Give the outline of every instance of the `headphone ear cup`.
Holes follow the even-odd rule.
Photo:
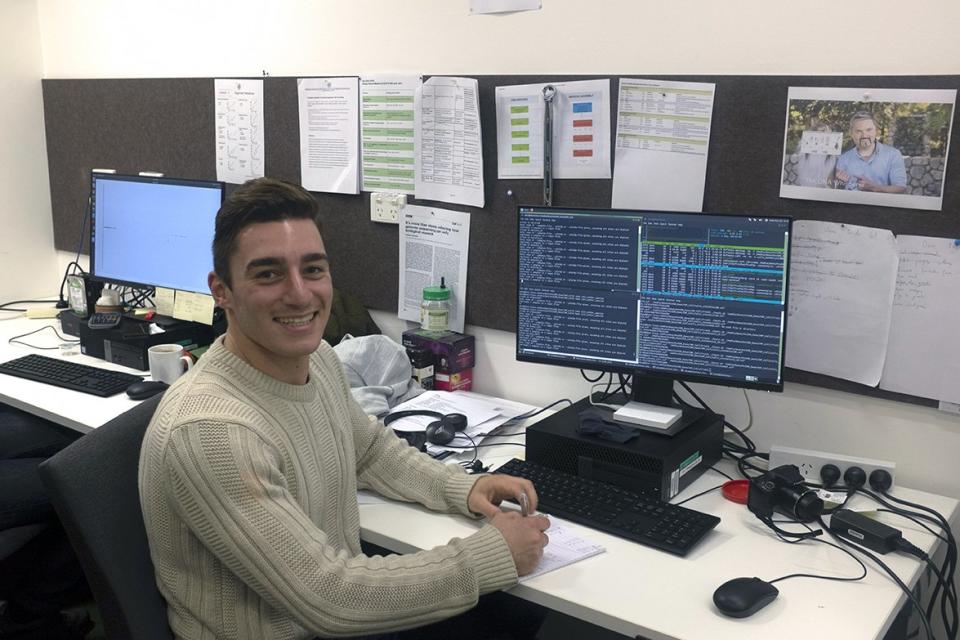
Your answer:
[[[453,433],[461,432],[466,429],[468,420],[464,414],[457,413],[445,414],[441,419],[441,422],[450,429]]]
[[[450,443],[454,438],[454,432],[442,419],[430,423],[426,428],[425,432],[427,441],[433,444],[442,446]]]

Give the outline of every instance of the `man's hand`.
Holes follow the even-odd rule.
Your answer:
[[[835,173],[835,177],[838,182],[845,186],[850,177],[848,173],[840,169],[836,169]]]
[[[467,505],[471,512],[481,514],[491,519],[501,512],[499,505],[504,500],[512,500],[520,504],[519,495],[525,493],[530,513],[534,512],[537,507],[537,495],[533,485],[529,480],[502,474],[484,475],[477,480],[468,496]]]
[[[490,519],[491,524],[498,528],[503,536],[511,552],[519,576],[527,575],[535,569],[543,554],[543,549],[550,540],[544,531],[549,528],[549,520],[545,516],[539,515],[524,517],[517,512],[499,512]]]

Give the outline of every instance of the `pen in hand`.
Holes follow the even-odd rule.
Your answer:
[[[529,501],[526,492],[521,491],[518,496],[518,500],[521,510],[521,516],[526,517],[530,514]]]

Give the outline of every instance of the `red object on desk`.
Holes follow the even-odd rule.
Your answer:
[[[722,487],[723,496],[730,501],[742,504],[747,504],[750,480],[740,479],[742,480],[731,480],[725,483]]]

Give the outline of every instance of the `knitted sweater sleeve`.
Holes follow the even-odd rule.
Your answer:
[[[475,604],[477,594],[512,585],[517,578],[511,562],[503,563],[504,541],[497,530],[489,525],[463,541],[458,539],[430,551],[385,557],[352,556],[331,546],[325,533],[317,527],[299,507],[289,491],[281,470],[280,456],[273,446],[252,430],[240,424],[205,420],[182,424],[171,433],[164,459],[166,491],[177,513],[199,542],[234,574],[273,607],[289,615],[310,632],[323,636],[341,636],[392,631],[430,623],[462,612]]]

